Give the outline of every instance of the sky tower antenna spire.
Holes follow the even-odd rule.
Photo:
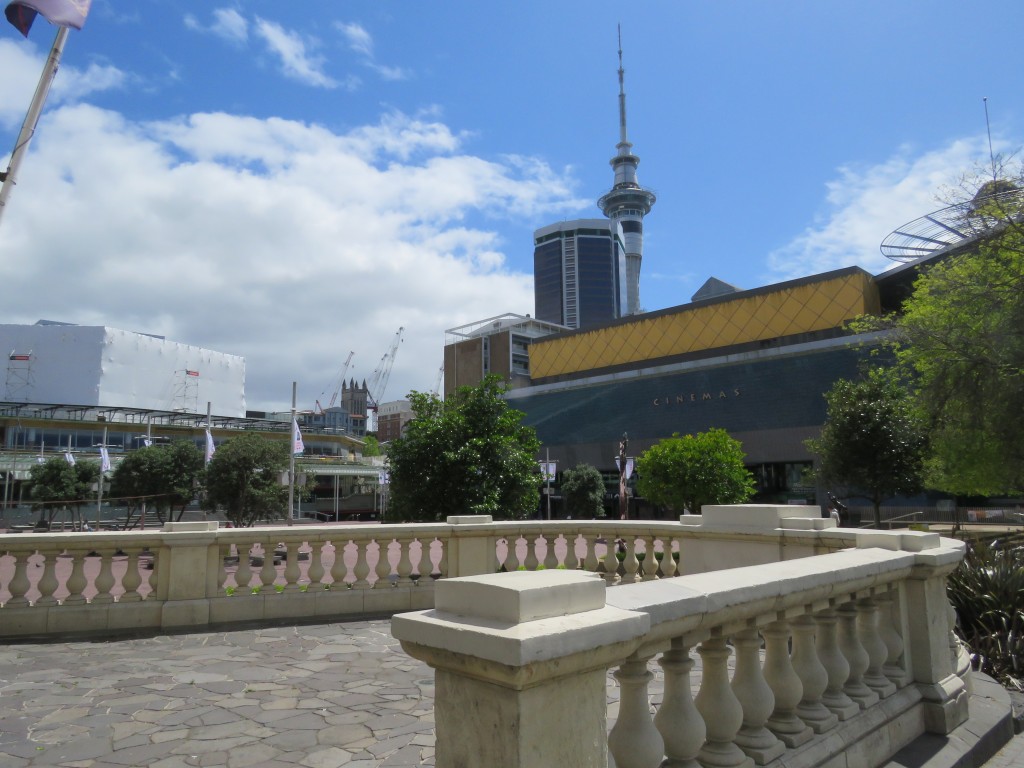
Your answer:
[[[625,278],[623,283],[625,302],[621,315],[631,315],[641,312],[639,296],[639,281],[643,250],[643,219],[650,211],[656,200],[655,194],[638,183],[636,171],[640,158],[632,153],[632,146],[627,137],[623,58],[621,35],[621,23],[617,26],[618,36],[619,127],[620,133],[615,156],[609,161],[614,171],[613,188],[598,200],[598,206],[606,217],[621,225],[623,236],[623,249],[625,257]]]
[[[619,94],[620,146],[630,147],[627,137],[626,108],[626,100],[624,88],[624,79],[623,56],[621,37],[621,24],[617,24],[618,40],[618,52],[619,66],[618,70]]]

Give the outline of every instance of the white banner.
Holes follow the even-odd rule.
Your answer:
[[[212,458],[215,452],[214,440],[208,427],[205,431],[206,444],[205,457],[206,464],[208,464]]]
[[[302,436],[296,419],[293,419],[292,431],[293,433],[293,444],[292,453],[296,455],[304,453],[304,445]]]

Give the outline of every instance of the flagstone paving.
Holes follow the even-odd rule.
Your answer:
[[[179,767],[200,766],[235,768],[433,766],[433,670],[407,656],[391,635],[388,620],[267,628],[90,642],[28,643],[0,647],[0,764],[6,768],[25,766],[67,766],[71,768]]]

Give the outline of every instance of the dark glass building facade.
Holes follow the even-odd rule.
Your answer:
[[[534,254],[535,313],[537,319],[573,328],[586,328],[621,317],[626,303],[626,272],[622,227],[617,222],[606,220],[574,220],[551,225],[534,232],[535,249]]]

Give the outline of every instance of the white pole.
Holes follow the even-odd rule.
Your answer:
[[[51,84],[57,72],[64,47],[69,31],[67,27],[60,27],[41,75],[11,156],[7,170],[2,175],[2,186],[0,186],[0,221],[6,208],[7,200],[16,181],[18,170],[32,138]]]
[[[296,420],[296,408],[297,382],[293,382],[292,389],[291,422],[289,425],[289,444],[288,503],[287,524],[292,526],[294,517],[293,507],[294,496],[295,459],[294,444],[295,438],[294,431]]]
[[[96,530],[99,531],[100,527],[100,519],[103,495],[104,475],[103,468],[101,459],[100,469],[98,477],[97,515],[96,516]],[[106,443],[108,435],[108,427],[104,426],[103,436],[101,448],[101,454],[106,447]]]
[[[146,523],[147,503],[147,499],[143,497],[141,508],[139,524],[140,530],[144,531]],[[147,414],[147,432],[144,447],[149,447],[152,442],[152,414]]]

